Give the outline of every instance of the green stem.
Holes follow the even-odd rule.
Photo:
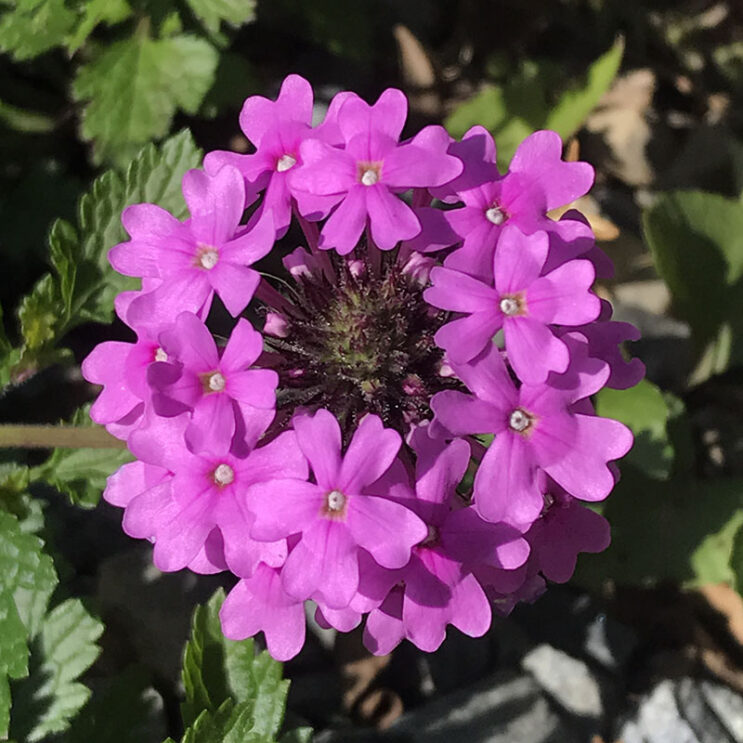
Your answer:
[[[126,443],[110,435],[104,428],[99,426],[87,427],[40,425],[26,425],[4,424],[0,426],[0,448],[7,447],[32,448],[102,448],[119,449],[126,448]]]

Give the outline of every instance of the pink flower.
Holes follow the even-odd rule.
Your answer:
[[[401,91],[387,88],[372,107],[355,95],[345,100],[338,114],[338,122],[346,149],[335,148],[318,139],[305,139],[300,148],[303,165],[291,175],[291,184],[294,189],[318,196],[327,196],[340,203],[325,224],[320,234],[320,248],[335,248],[341,256],[351,252],[357,244],[368,221],[373,241],[381,250],[391,250],[399,241],[412,239],[422,230],[416,214],[394,194],[414,187],[439,186],[461,173],[462,165],[458,159],[446,153],[449,142],[448,134],[440,127],[427,127],[406,144],[398,144],[407,113],[407,100]]]
[[[231,315],[237,316],[251,299],[260,279],[259,273],[248,267],[269,252],[274,243],[275,232],[270,219],[265,220],[248,232],[240,231],[240,222],[244,209],[244,184],[240,173],[232,167],[225,167],[212,177],[193,169],[183,177],[183,192],[192,217],[183,223],[163,209],[152,204],[140,204],[128,207],[122,214],[122,221],[131,239],[112,248],[109,257],[112,267],[125,275],[160,279],[161,283],[154,290],[134,299],[129,307],[128,320],[136,324],[172,322],[182,310],[206,314],[216,291]]]
[[[572,404],[587,397],[602,387],[609,374],[607,365],[597,360],[578,357],[565,375],[551,375],[545,384],[515,386],[497,349],[492,345],[469,365],[453,365],[454,370],[475,396],[451,390],[439,393],[431,400],[437,424],[453,435],[493,433],[495,437],[480,463],[474,482],[475,504],[480,515],[488,521],[504,521],[515,525],[532,523],[542,511],[543,499],[538,483],[538,474],[541,469],[575,497],[590,501],[603,500],[614,486],[614,477],[607,463],[626,454],[632,443],[632,434],[624,425],[616,421],[571,411]]]
[[[390,429],[385,429],[377,416],[369,415],[361,421],[344,455],[341,451],[341,431],[336,418],[326,410],[319,410],[313,415],[299,415],[293,421],[299,447],[310,463],[316,483],[296,478],[277,478],[250,488],[247,495],[249,504],[256,516],[250,535],[256,539],[273,541],[299,534],[299,540],[292,550],[282,571],[284,589],[299,600],[316,595],[331,608],[341,609],[349,605],[359,585],[358,552],[365,548],[379,564],[388,568],[400,568],[409,561],[411,548],[424,539],[427,532],[425,525],[413,512],[394,502],[368,493],[368,487],[387,471],[397,455],[401,442],[400,435]]]
[[[229,449],[236,434],[249,439],[251,447],[272,420],[278,376],[274,370],[248,368],[258,359],[263,349],[262,336],[244,319],[239,320],[221,356],[211,334],[201,320],[189,311],[178,316],[173,327],[160,335],[160,340],[169,360],[155,363],[148,370],[148,381],[154,389],[153,400],[154,411],[159,415],[171,417],[189,410],[192,414],[184,438],[193,452],[206,450],[221,451]]]
[[[278,568],[286,557],[286,544],[281,540],[257,542],[249,538],[253,517],[243,500],[245,490],[255,483],[275,477],[307,477],[306,461],[296,445],[295,434],[291,431],[283,433],[269,444],[253,449],[246,457],[237,457],[231,452],[194,454],[185,447],[184,436],[188,415],[170,419],[158,418],[151,425],[132,434],[128,445],[140,461],[123,467],[110,477],[104,495],[109,502],[126,507],[122,526],[129,536],[154,540],[154,562],[163,571],[178,570],[208,556],[204,554],[213,531],[218,528],[223,538],[224,556],[218,555],[217,560],[224,560],[231,571],[240,577],[249,577],[260,560]]]
[[[324,216],[333,204],[332,200],[294,193],[289,178],[290,173],[301,165],[300,145],[307,137],[322,138],[332,143],[340,143],[341,139],[336,122],[337,112],[350,93],[340,93],[334,99],[326,115],[325,122],[315,129],[311,126],[313,114],[313,92],[309,82],[300,76],[293,74],[284,79],[276,102],[260,96],[252,96],[245,101],[240,116],[240,125],[243,133],[256,148],[255,154],[242,155],[226,151],[214,151],[207,154],[203,162],[207,174],[214,175],[226,164],[237,168],[245,178],[247,198],[245,206],[253,202],[258,192],[265,190],[257,217],[271,212],[278,237],[282,237],[290,225],[292,197],[301,199],[303,213]]]
[[[499,329],[504,330],[506,352],[516,374],[525,383],[543,383],[551,371],[562,373],[567,369],[569,358],[568,348],[552,331],[550,325],[578,326],[593,320],[599,315],[600,301],[590,290],[595,275],[592,264],[585,260],[568,261],[545,275],[540,275],[548,254],[547,233],[537,231],[527,238],[515,227],[509,226],[503,230],[494,257],[494,287],[461,272],[445,268],[434,268],[431,273],[433,284],[424,294],[427,301],[439,308],[461,312],[467,315],[443,326],[436,334],[436,341],[455,363],[466,363],[484,350]]]
[[[571,202],[588,192],[593,182],[593,169],[586,163],[567,163],[562,160],[562,141],[554,131],[538,131],[526,138],[516,151],[507,174],[500,176],[494,166],[487,181],[488,163],[482,159],[495,154],[495,147],[489,134],[479,126],[466,134],[458,150],[463,158],[468,150],[463,148],[466,139],[476,141],[481,146],[474,148],[475,158],[465,160],[464,175],[452,185],[458,198],[464,202],[464,206],[444,213],[451,227],[464,241],[462,247],[450,254],[444,262],[447,267],[462,271],[485,281],[492,279],[493,253],[501,231],[506,224],[515,225],[527,236],[539,230],[553,233],[562,243],[577,243],[582,253],[593,245],[591,229],[581,220],[567,219],[555,222],[546,216],[547,212]]]

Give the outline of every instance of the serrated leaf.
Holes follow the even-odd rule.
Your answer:
[[[20,679],[28,673],[29,639],[35,632],[45,611],[47,602],[58,580],[51,559],[42,552],[43,543],[35,536],[23,533],[17,519],[10,514],[0,510],[0,738],[6,738],[8,731],[10,700],[8,678]]]
[[[65,37],[75,24],[76,14],[68,8],[64,0],[11,0],[10,6],[0,17],[0,51],[8,52],[17,60],[30,59],[62,43]]]
[[[565,140],[577,132],[608,89],[619,71],[625,46],[623,38],[619,38],[607,52],[590,65],[587,71],[585,83],[563,92],[557,103],[550,111],[543,128],[554,130]]]
[[[22,357],[11,369],[11,376],[19,380],[47,364],[63,360],[65,352],[54,347],[66,332],[85,321],[110,322],[113,315],[113,299],[119,292],[137,287],[137,281],[119,274],[110,267],[107,258],[109,248],[128,238],[121,224],[121,213],[126,206],[145,201],[158,204],[178,217],[185,215],[186,207],[180,189],[180,182],[185,171],[200,164],[201,154],[189,133],[184,131],[166,141],[160,148],[148,144],[130,165],[125,175],[110,171],[97,178],[91,188],[80,200],[77,229],[65,222],[58,221],[52,228],[50,242],[55,276],[48,274],[39,280],[30,294],[22,301],[19,311],[24,345]]]
[[[65,743],[140,743],[158,739],[166,725],[163,718],[162,699],[152,687],[149,675],[141,667],[131,666],[106,682],[105,686],[96,685],[94,693],[90,701],[73,721],[70,729],[65,736]]]
[[[69,52],[73,53],[79,49],[96,26],[100,23],[111,25],[121,22],[133,14],[127,0],[87,0],[82,7],[82,17],[79,21],[77,27],[67,40],[66,45]]]
[[[274,738],[253,732],[252,706],[248,704],[236,704],[231,700],[227,700],[215,712],[203,711],[194,724],[187,729],[181,743],[275,743]]]
[[[196,608],[194,613],[191,636],[185,648],[182,676],[187,698],[181,708],[185,725],[192,723],[204,710],[215,713],[226,700],[248,704],[253,714],[251,731],[258,735],[271,737],[277,734],[282,722],[289,682],[281,680],[282,666],[265,651],[256,655],[253,641],[249,639],[237,642],[226,639],[222,633],[219,618],[219,610],[224,600],[224,593],[220,588],[207,604]]]
[[[45,618],[32,650],[32,669],[28,678],[14,685],[12,689],[13,703],[11,718],[11,735],[28,743],[34,743],[51,734],[62,732],[68,728],[72,717],[83,707],[90,695],[90,690],[77,680],[92,664],[101,652],[96,642],[103,631],[103,624],[89,614],[79,599],[69,599],[53,609]]]
[[[97,505],[106,483],[106,478],[124,464],[133,460],[132,456],[126,449],[98,449],[83,448],[79,449],[55,449],[52,455],[35,474],[37,478],[43,480],[67,496],[72,504],[86,508],[91,508]]]
[[[95,141],[96,159],[121,162],[133,147],[164,136],[168,130],[173,116],[179,108],[188,113],[195,113],[213,82],[218,58],[216,50],[205,40],[186,35],[154,40],[141,33],[113,44],[80,70],[72,88],[75,100],[86,103],[82,124],[82,138]]]
[[[740,203],[715,194],[689,191],[663,195],[643,216],[644,235],[653,255],[657,271],[670,288],[674,312],[690,325],[694,341],[703,363],[695,374],[695,381],[700,382],[707,376],[724,371],[731,363],[743,363],[743,317],[740,312],[743,295],[743,208]]]
[[[187,0],[188,5],[207,30],[214,32],[219,31],[220,25],[224,22],[236,27],[254,20],[256,0]]]
[[[629,426],[635,437],[634,444],[625,460],[652,477],[663,479],[670,475],[674,459],[674,451],[668,436],[667,425],[670,415],[669,407],[660,389],[648,380],[643,380],[628,390],[602,389],[596,397],[596,411],[598,415],[618,420]]]

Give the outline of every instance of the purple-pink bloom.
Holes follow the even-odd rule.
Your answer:
[[[292,196],[301,199],[303,213],[324,216],[334,202],[302,193],[294,194],[288,177],[291,171],[301,166],[300,143],[309,137],[320,137],[334,144],[341,141],[336,122],[338,109],[349,94],[345,93],[338,94],[331,104],[323,124],[312,129],[313,93],[309,81],[293,73],[285,78],[276,101],[260,96],[251,96],[245,101],[240,116],[240,126],[246,137],[256,148],[256,153],[244,155],[227,151],[214,151],[207,154],[204,160],[205,171],[212,176],[227,164],[238,169],[245,179],[247,199],[245,206],[253,202],[258,192],[265,190],[257,217],[272,213],[275,229],[280,238],[290,225]]]
[[[181,311],[207,314],[215,291],[233,317],[237,316],[251,300],[261,276],[250,266],[269,252],[274,244],[275,232],[271,219],[263,220],[248,232],[240,228],[244,207],[245,190],[242,175],[229,165],[211,177],[199,170],[189,170],[183,177],[183,192],[191,217],[183,223],[155,204],[136,204],[124,210],[121,221],[132,239],[112,248],[109,254],[110,263],[120,273],[131,276],[160,279],[161,283],[152,291],[133,299],[128,310],[128,320],[135,324],[172,322]]]
[[[318,139],[307,139],[299,146],[303,164],[292,173],[290,180],[293,189],[317,196],[331,197],[338,206],[325,223],[320,234],[320,247],[326,249],[335,248],[339,254],[345,255],[354,250],[368,222],[372,240],[381,250],[391,250],[398,242],[411,239],[421,231],[420,221],[413,211],[395,193],[415,187],[440,186],[461,173],[462,165],[459,159],[446,153],[450,139],[442,127],[426,127],[408,143],[398,144],[407,114],[407,100],[402,92],[396,89],[386,89],[372,107],[357,96],[349,96],[343,103],[338,114],[338,123],[346,148],[340,149]]]
[[[599,553],[610,545],[610,528],[608,522],[602,516],[579,502],[554,483],[547,483],[544,489],[545,506],[541,515],[532,525],[525,537],[529,542],[532,550],[530,559],[547,579],[560,583],[569,581],[575,569],[578,553],[583,552]]]
[[[570,219],[555,221],[547,217],[547,212],[571,202],[588,192],[593,182],[593,170],[589,164],[580,162],[563,162],[562,157],[562,141],[554,131],[538,131],[526,138],[518,148],[505,175],[499,176],[493,165],[492,179],[485,180],[487,169],[482,159],[483,154],[495,153],[495,146],[489,134],[480,127],[466,133],[465,138],[484,141],[484,145],[475,149],[476,157],[472,161],[465,159],[465,169],[456,195],[465,205],[444,213],[453,230],[464,240],[462,246],[450,254],[444,262],[447,267],[459,270],[486,281],[492,279],[493,253],[502,229],[506,224],[514,225],[526,235],[539,231],[552,232],[561,243],[576,243],[582,252],[590,248],[593,243],[590,227],[580,220]],[[459,152],[464,156],[465,150],[460,146]],[[468,167],[475,172],[468,175]]]
[[[478,468],[474,484],[474,497],[477,510],[484,519],[495,522],[502,521],[516,525],[532,523],[542,512],[543,498],[538,482],[539,471],[543,470],[573,496],[583,500],[596,501],[607,497],[614,484],[614,475],[606,464],[625,455],[632,445],[632,434],[626,426],[613,420],[571,411],[571,405],[597,391],[604,385],[609,373],[608,366],[603,362],[580,355],[576,350],[570,369],[563,375],[551,374],[545,384],[515,386],[497,349],[492,345],[468,365],[451,365],[475,396],[451,390],[438,393],[432,400],[436,423],[451,435],[496,434]]]
[[[115,505],[125,505],[123,528],[130,536],[154,540],[154,562],[163,571],[179,570],[201,557],[213,530],[219,528],[224,544],[224,560],[232,572],[241,577],[249,577],[260,560],[278,568],[286,557],[286,543],[282,540],[257,542],[249,538],[253,517],[244,502],[244,491],[256,482],[278,476],[302,478],[307,474],[306,461],[297,447],[294,432],[284,432],[268,444],[252,449],[246,457],[238,457],[230,452],[194,454],[184,444],[184,434],[188,421],[188,413],[174,418],[156,418],[148,427],[134,431],[129,440],[130,450],[140,461],[135,468],[126,464],[110,477],[103,496]],[[143,479],[142,462],[148,467],[149,480]]]
[[[314,474],[315,483],[299,478],[275,478],[248,489],[247,500],[256,517],[250,533],[254,539],[275,541],[299,534],[299,540],[290,553],[282,571],[282,581],[287,592],[298,599],[306,599],[316,595],[331,608],[340,609],[348,606],[357,590],[359,582],[358,552],[366,548],[377,563],[388,568],[400,568],[409,561],[411,548],[425,538],[427,531],[422,521],[410,510],[388,499],[370,494],[368,488],[388,470],[397,455],[401,442],[400,434],[384,427],[378,416],[368,415],[360,422],[346,451],[342,454],[340,425],[329,411],[320,409],[313,415],[296,415],[293,422],[299,447],[308,460]]]
[[[494,287],[459,271],[438,267],[431,271],[433,286],[425,291],[424,298],[438,308],[465,313],[465,317],[455,319],[438,330],[435,340],[455,363],[466,363],[483,351],[492,341],[494,334],[503,327],[508,359],[518,377],[526,383],[544,382],[551,371],[563,373],[569,364],[568,347],[552,332],[551,325],[578,326],[590,322],[599,315],[600,301],[590,290],[595,275],[593,265],[587,260],[571,260],[542,276],[542,270],[548,255],[549,244],[546,232],[536,232],[527,237],[516,227],[508,226],[502,231],[494,256]]]
[[[192,415],[184,437],[192,452],[228,450],[236,434],[253,439],[251,432],[257,426],[261,434],[272,420],[278,376],[274,370],[250,368],[263,351],[263,338],[243,317],[238,321],[221,355],[212,335],[201,320],[194,313],[184,312],[177,317],[173,326],[160,334],[160,343],[167,355],[167,360],[159,361],[148,368],[147,377],[153,390],[152,401],[157,415],[172,417],[191,410]]]
[[[428,526],[427,538],[414,547],[410,562],[403,568],[377,577],[376,588],[386,579],[390,589],[383,601],[370,611],[365,630],[365,643],[373,653],[386,654],[404,637],[426,652],[436,650],[445,638],[447,623],[474,637],[484,634],[490,625],[490,609],[485,593],[472,571],[480,563],[503,569],[515,569],[524,563],[529,553],[529,547],[519,531],[505,524],[493,524],[483,521],[471,507],[464,507],[455,490],[469,463],[470,449],[465,441],[457,440],[449,444],[429,438],[427,426],[419,426],[412,432],[409,443],[417,455],[414,490],[404,481],[390,479],[385,485],[396,500],[417,513]],[[362,585],[360,592],[369,589]]]

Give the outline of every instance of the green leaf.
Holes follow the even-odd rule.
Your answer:
[[[543,128],[554,130],[565,140],[577,132],[591,112],[611,85],[619,70],[625,46],[623,38],[618,38],[611,48],[588,68],[585,83],[579,86],[573,87],[563,93],[556,104],[550,111]]]
[[[20,132],[32,134],[39,134],[48,133],[54,130],[55,126],[55,120],[49,116],[17,107],[0,100],[0,121],[9,128]]]
[[[42,552],[43,542],[33,535],[24,534],[18,521],[13,515],[0,510],[0,738],[5,738],[8,732],[10,701],[8,677],[17,679],[27,675],[29,654],[28,641],[36,631],[44,614],[48,600],[57,583],[57,577],[51,559]]]
[[[213,32],[219,31],[221,23],[225,22],[236,27],[254,20],[256,0],[187,0],[188,5],[207,30]]]
[[[207,604],[196,608],[194,613],[191,637],[185,648],[182,675],[186,696],[182,709],[184,724],[189,725],[205,710],[215,714],[226,700],[247,704],[251,710],[252,724],[250,731],[258,735],[271,737],[276,735],[282,723],[289,682],[281,679],[282,666],[265,651],[256,655],[252,639],[237,642],[226,639],[222,633],[219,618],[219,610],[224,600],[224,591],[218,590]]]
[[[626,390],[602,389],[596,397],[596,411],[598,415],[618,420],[629,426],[635,436],[634,444],[625,460],[652,477],[663,479],[670,475],[674,459],[674,451],[668,436],[667,425],[670,415],[668,404],[659,388],[647,380],[643,380],[634,387]]]
[[[275,743],[275,738],[258,733],[253,730],[253,715],[252,704],[236,704],[231,700],[226,700],[215,712],[203,711],[192,726],[187,729],[181,743]]]
[[[94,140],[97,159],[118,162],[127,159],[132,148],[165,135],[177,110],[195,114],[213,82],[218,60],[217,52],[207,41],[193,36],[183,35],[156,40],[139,33],[132,37],[110,45],[89,63],[81,68],[73,85],[73,96],[78,101],[86,103],[82,124],[83,139]]]
[[[19,740],[35,743],[51,734],[62,732],[69,727],[71,718],[83,707],[90,695],[90,690],[77,680],[93,663],[101,651],[96,643],[103,631],[103,624],[89,614],[79,599],[68,599],[50,612],[45,618],[32,652],[32,669],[28,678],[14,685],[12,689],[13,705],[11,720],[11,735]]]
[[[279,739],[279,743],[310,743],[313,735],[313,729],[309,727],[299,727],[287,732]]]
[[[743,362],[743,316],[740,311],[743,294],[743,205],[715,194],[689,191],[666,194],[643,215],[644,235],[653,255],[658,272],[669,286],[675,313],[689,324],[702,363],[694,375],[697,383],[712,374],[722,372],[732,364]]]
[[[71,504],[86,508],[93,508],[98,504],[108,476],[124,464],[133,460],[132,456],[126,449],[61,449],[57,448],[43,465],[34,472],[34,479],[41,479],[69,497]]]
[[[446,119],[445,126],[453,136],[459,138],[472,126],[479,124],[488,129],[495,137],[499,163],[503,168],[509,163],[519,144],[529,135],[539,129],[553,129],[566,139],[578,130],[616,76],[623,54],[624,42],[620,39],[603,55],[588,68],[585,83],[572,86],[558,96],[555,105],[549,105],[555,98],[553,92],[562,75],[549,63],[526,60],[516,74],[509,75],[504,85],[487,85],[472,97],[459,105]]]
[[[734,580],[730,562],[734,535],[743,522],[743,478],[722,478],[703,481],[681,476],[665,481],[650,478],[626,463],[622,470],[622,477],[602,511],[612,526],[612,544],[605,552],[580,561],[576,575],[577,581],[595,585],[607,580],[631,585],[656,583],[669,580],[691,585]]]
[[[19,61],[33,58],[61,43],[74,25],[76,20],[75,13],[67,7],[65,0],[10,0],[10,9],[5,10],[0,17],[0,51],[7,52]]]
[[[77,229],[62,220],[55,223],[50,234],[50,253],[55,275],[46,274],[21,303],[19,314],[24,345],[23,354],[14,371],[17,377],[30,374],[46,364],[62,360],[65,356],[55,346],[68,331],[83,322],[111,322],[114,297],[122,290],[136,288],[138,281],[120,275],[111,268],[107,258],[108,249],[128,238],[121,224],[121,211],[130,204],[144,202],[156,203],[180,218],[186,214],[186,207],[180,189],[180,182],[185,171],[200,164],[202,154],[188,132],[184,131],[166,141],[160,148],[148,144],[130,165],[125,176],[111,170],[99,177],[80,201]]]
[[[102,686],[97,685],[90,701],[75,719],[65,737],[65,743],[140,743],[157,739],[157,734],[164,726],[162,700],[153,688],[148,674],[141,667],[131,666]]]
[[[113,25],[122,21],[131,16],[132,12],[127,0],[87,0],[82,7],[82,17],[77,27],[67,40],[66,45],[68,50],[71,54],[78,50],[99,23],[103,23],[107,25]]]

